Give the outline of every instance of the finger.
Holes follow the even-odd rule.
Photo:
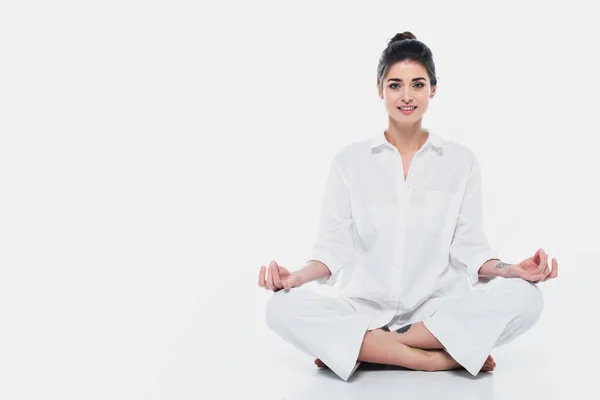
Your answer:
[[[286,290],[288,290],[294,287],[294,279],[295,279],[294,275],[289,275],[289,276],[281,280],[283,287]]]
[[[265,266],[261,266],[259,273],[258,281],[258,285],[261,287],[265,288],[265,280],[266,268]]]
[[[296,275],[292,274],[288,279],[288,283],[290,288],[297,287],[298,283],[298,278]]]
[[[537,264],[539,264],[541,257],[541,253],[542,249],[541,248],[537,250],[533,257],[533,261]]]
[[[541,251],[540,256],[539,264],[536,267],[534,271],[532,271],[532,273],[537,274],[543,273],[547,265],[547,254],[543,251]]]
[[[269,290],[273,290],[275,289],[273,283],[273,268],[271,263],[268,268],[268,272],[266,280],[266,285]]]
[[[290,272],[284,267],[280,265],[278,265],[278,273],[281,280],[285,279],[286,278],[290,275]]]
[[[280,288],[282,287],[281,280],[279,274],[278,267],[275,262],[274,264],[273,269],[273,281],[276,288]]]
[[[547,276],[545,280],[553,279],[557,277],[558,275],[558,263],[556,259],[554,258],[552,261],[552,269],[551,273]]]
[[[531,282],[536,284],[542,282],[542,281],[544,278],[544,274],[537,274],[533,276]]]
[[[545,267],[547,268],[543,271],[541,281],[543,282],[551,272],[551,271],[549,267]]]
[[[543,273],[548,266],[548,262],[547,264],[548,258],[548,254],[542,249],[540,258],[540,262],[538,267],[537,269],[537,273]]]
[[[548,268],[545,272],[545,274],[544,278],[542,278],[541,282],[546,282],[547,280],[552,279],[551,276],[552,273],[555,267],[554,264],[555,266],[556,259],[553,259],[552,262],[552,269]]]

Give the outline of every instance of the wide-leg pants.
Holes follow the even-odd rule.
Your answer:
[[[440,342],[449,354],[471,374],[476,376],[493,348],[506,344],[532,327],[538,319],[543,307],[543,297],[537,286],[520,278],[497,278],[477,288],[467,295],[453,299],[443,304],[422,321],[426,327]],[[321,359],[333,372],[346,382],[361,363],[357,359],[364,336],[369,329],[371,316],[359,313],[344,297],[332,297],[321,294],[304,287],[274,292],[266,306],[266,318],[268,326],[283,339],[310,356]]]

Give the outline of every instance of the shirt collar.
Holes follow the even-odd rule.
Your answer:
[[[424,148],[431,146],[438,149],[443,149],[443,139],[430,129],[426,129],[429,133],[428,138],[423,146]],[[385,129],[379,134],[371,138],[370,143],[370,147],[372,150],[383,145],[392,146],[385,137]]]

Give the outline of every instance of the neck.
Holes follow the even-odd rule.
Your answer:
[[[389,124],[385,132],[385,136],[388,142],[394,146],[401,154],[409,154],[414,153],[420,149],[426,141],[429,133],[421,127],[421,120],[411,125],[401,125],[390,118]]]

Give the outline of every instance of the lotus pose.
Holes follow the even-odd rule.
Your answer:
[[[382,53],[377,68],[377,90],[388,114],[388,125],[385,131],[347,145],[336,152],[330,165],[320,214],[319,233],[304,266],[292,271],[274,261],[259,269],[258,285],[273,292],[266,306],[266,323],[281,338],[312,357],[320,368],[329,368],[346,382],[361,362],[395,365],[415,370],[432,371],[463,368],[473,375],[496,368],[490,350],[509,342],[532,327],[543,309],[543,298],[537,284],[558,277],[558,264],[540,247],[532,256],[518,263],[505,262],[490,248],[482,228],[482,194],[480,164],[472,151],[464,145],[444,139],[436,131],[422,128],[422,118],[438,88],[431,50],[409,31],[394,36]],[[327,296],[301,286],[311,281],[338,287],[338,296]]]

